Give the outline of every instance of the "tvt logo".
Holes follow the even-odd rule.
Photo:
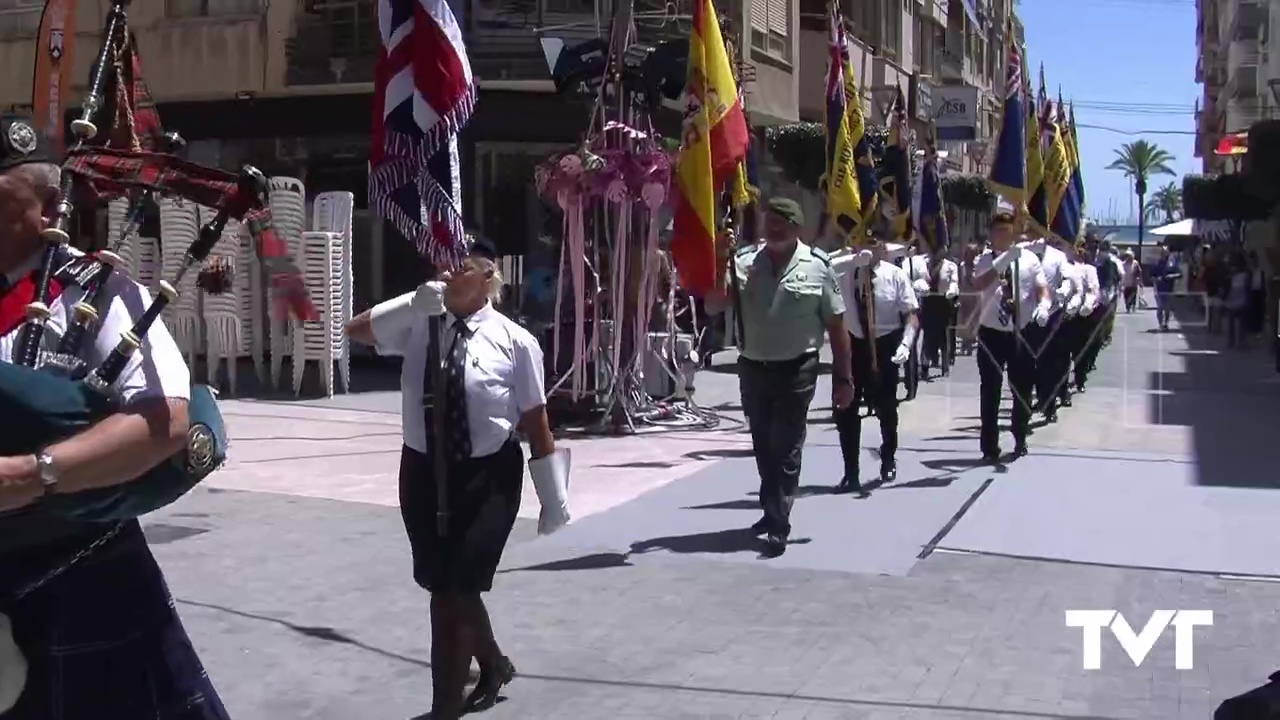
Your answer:
[[[1122,614],[1113,609],[1101,610],[1066,610],[1065,615],[1066,627],[1082,627],[1083,643],[1083,670],[1101,670],[1101,641],[1103,628],[1108,628],[1135,665],[1140,668],[1159,638],[1170,625],[1174,626],[1175,668],[1181,670],[1193,669],[1194,660],[1193,627],[1213,625],[1213,612],[1209,610],[1156,610],[1140,632],[1136,632]]]

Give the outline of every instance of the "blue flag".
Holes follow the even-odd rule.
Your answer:
[[[938,156],[934,139],[930,138],[925,154],[921,175],[921,194],[919,210],[919,231],[927,252],[932,253],[945,252],[949,247],[950,242],[943,201],[941,175],[938,165]]]
[[[1028,190],[1026,186],[1025,140],[1026,136],[1021,58],[1016,43],[1009,43],[1006,73],[1006,91],[1001,129],[996,143],[995,154],[988,182],[993,191],[1004,198],[1016,209],[1024,210],[1028,200]],[[1011,31],[1008,37],[1014,37]]]

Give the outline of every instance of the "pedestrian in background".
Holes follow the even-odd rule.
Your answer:
[[[854,397],[848,334],[844,322],[845,303],[828,255],[798,240],[804,218],[798,202],[778,197],[769,201],[763,218],[764,243],[739,250],[731,260],[736,264],[737,285],[707,293],[707,310],[722,314],[731,304],[730,292],[736,293],[744,327],[738,369],[743,410],[749,422],[753,449],[760,478],[759,498],[764,516],[751,527],[753,533],[766,536],[765,553],[775,556],[784,552],[791,529],[790,514],[798,487],[809,408],[815,394],[824,335],[830,341],[833,356],[832,401],[836,410],[847,409]]]
[[[1122,255],[1122,293],[1126,313],[1134,313],[1139,293],[1142,287],[1141,266],[1136,260],[1132,251],[1126,250]]]
[[[1177,280],[1182,277],[1182,269],[1176,257],[1172,255],[1167,245],[1162,245],[1160,258],[1151,272],[1156,296],[1158,326],[1161,331],[1168,331],[1172,312],[1171,302]]]
[[[1251,280],[1251,273],[1248,261],[1241,254],[1234,257],[1234,265],[1227,286],[1225,303],[1227,314],[1227,344],[1229,348],[1242,348],[1246,346],[1249,332],[1249,323]]]

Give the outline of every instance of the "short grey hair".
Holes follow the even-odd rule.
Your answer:
[[[488,279],[487,296],[491,303],[497,304],[501,301],[504,283],[504,279],[495,261],[486,257],[473,256],[472,260],[489,275]]]

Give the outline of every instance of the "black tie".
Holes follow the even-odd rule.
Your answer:
[[[445,408],[445,429],[444,448],[435,448],[434,413],[437,406],[434,402],[428,403],[426,411],[428,453],[443,452],[452,464],[471,458],[472,448],[467,413],[467,404],[465,385],[466,346],[470,331],[464,319],[459,318],[453,322],[453,335],[444,364],[444,380],[443,397]],[[430,352],[426,375],[427,395],[435,396],[436,389],[432,385],[434,378],[432,367],[440,360],[437,352]]]

